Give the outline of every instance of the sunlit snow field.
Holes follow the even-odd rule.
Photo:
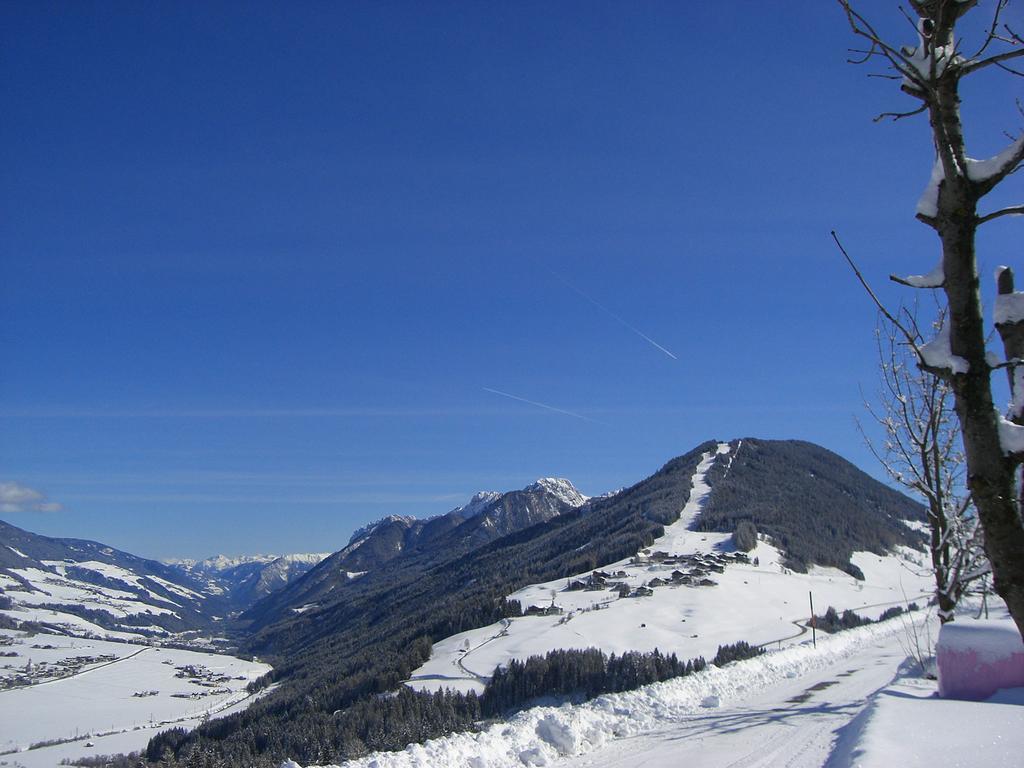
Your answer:
[[[14,638],[14,644],[0,647],[0,651],[13,652],[18,656],[0,658],[0,675],[10,676],[23,673],[27,667],[37,673],[74,657],[113,657],[117,658],[84,666],[73,676],[54,679],[23,687],[0,690],[0,754],[0,764],[51,768],[65,758],[141,750],[156,732],[172,726],[195,727],[205,715],[225,714],[249,703],[245,685],[270,670],[270,666],[224,655],[46,634],[29,635],[5,629],[0,635]],[[201,683],[176,675],[187,665],[200,672]],[[22,751],[42,741],[77,739],[69,743]],[[155,695],[135,696],[157,690]]]

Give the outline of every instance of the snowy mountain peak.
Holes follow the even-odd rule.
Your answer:
[[[458,514],[465,518],[469,518],[475,516],[484,510],[488,506],[498,499],[503,494],[493,491],[480,491],[473,496],[468,503],[452,510],[449,514]]]
[[[347,548],[359,543],[364,540],[378,528],[389,523],[401,523],[408,526],[415,522],[416,518],[411,516],[395,515],[389,515],[385,517],[370,523],[356,530],[350,538]]]
[[[277,561],[288,563],[300,563],[314,565],[327,557],[329,553],[296,553],[283,555],[269,554],[257,554],[232,557],[220,554],[202,560],[190,559],[167,559],[162,562],[171,565],[177,566],[187,571],[193,571],[198,573],[213,574],[221,573],[240,566],[253,563],[268,564]]]
[[[573,507],[582,506],[588,498],[579,492],[568,479],[562,478],[545,477],[539,479],[523,490],[534,492],[545,492],[554,496],[563,502]]]

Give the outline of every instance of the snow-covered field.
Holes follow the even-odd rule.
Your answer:
[[[22,765],[28,768],[50,768],[66,758],[140,750],[157,731],[173,726],[194,727],[205,715],[224,714],[249,703],[245,685],[270,670],[267,665],[223,655],[53,635],[28,635],[7,630],[0,634],[14,638],[14,644],[0,647],[0,651],[18,653],[15,657],[0,657],[0,667],[11,665],[0,673],[9,676],[25,673],[26,667],[45,682],[0,691],[0,765]],[[46,673],[78,657],[75,674],[61,677]],[[34,743],[57,740],[72,740],[67,743],[27,750]],[[82,664],[81,656],[104,660]]]
[[[916,601],[924,605],[931,588],[931,579],[921,553],[910,550],[884,557],[860,551],[851,559],[866,575],[862,582],[835,568],[812,567],[806,575],[784,569],[780,551],[763,541],[749,554],[752,564],[729,563],[723,573],[707,573],[716,586],[695,586],[671,583],[655,587],[650,596],[621,598],[608,588],[595,591],[565,591],[568,582],[590,574],[529,586],[510,595],[525,607],[557,605],[563,615],[526,616],[458,634],[434,645],[431,659],[415,671],[407,684],[419,690],[451,689],[480,692],[496,666],[554,649],[598,647],[610,654],[629,650],[675,652],[680,658],[713,657],[719,645],[741,641],[777,647],[804,639],[811,593],[818,615],[830,605],[875,618],[888,607]],[[626,583],[633,590],[656,579],[670,581],[672,572],[682,568],[675,556],[731,553],[730,535],[693,531],[691,527],[709,490],[703,478],[714,457],[709,451],[694,473],[691,497],[678,519],[647,551],[668,553],[670,563],[625,559],[600,569],[614,575],[613,583]],[[729,445],[720,444],[717,453],[728,453]]]

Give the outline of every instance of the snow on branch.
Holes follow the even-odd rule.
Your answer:
[[[910,275],[905,277],[901,277],[896,275],[890,275],[890,279],[903,285],[916,288],[926,288],[930,289],[943,287],[945,281],[943,264],[941,258],[938,263],[929,273],[922,275]]]
[[[922,346],[917,350],[920,358],[925,367],[937,373],[967,374],[970,365],[964,358],[954,355],[950,347],[950,324],[946,323],[942,326],[933,340]]]
[[[1012,421],[1019,424],[1024,423],[1024,365],[1020,362],[1024,354],[1024,292],[1015,292],[1013,269],[1001,265],[996,271],[997,294],[994,309],[994,320],[996,328],[1003,342],[1006,355],[1011,397],[1009,416]]]
[[[996,325],[1003,325],[1024,322],[1024,292],[1013,292],[998,294],[995,299],[994,314],[994,321]],[[998,282],[1000,275],[1008,268],[999,266],[996,273]]]
[[[968,178],[975,186],[979,193],[979,197],[985,195],[1004,179],[1021,167],[1024,162],[1024,132],[1018,138],[997,155],[985,160],[977,160],[966,157],[966,174]],[[981,218],[982,222],[1004,215],[1012,215],[1020,212],[1020,208],[1009,208]]]
[[[941,158],[936,158],[929,181],[916,206],[916,212],[918,216],[933,220],[937,217],[938,211],[939,188],[945,177],[944,167]]]
[[[997,413],[998,423],[998,428],[1001,450],[1005,456],[1019,458],[1024,457],[1024,426],[1018,425],[1008,420],[1001,414]]]
[[[967,158],[967,175],[970,180],[976,182],[986,182],[995,177],[1001,179],[1013,171],[1021,162],[1024,157],[1024,133],[1019,138],[994,157],[984,160],[979,160]]]
[[[961,65],[964,60],[956,51],[952,38],[944,45],[937,45],[922,28],[928,20],[923,18],[918,21],[918,33],[919,43],[916,48],[904,47],[902,51],[907,66],[897,67],[906,78],[903,84],[903,89],[918,89],[921,82],[930,83],[943,75],[948,67]]]
[[[852,32],[857,36],[865,39],[870,45],[869,50],[864,51],[861,59],[850,59],[851,63],[863,64],[876,57],[884,57],[896,71],[903,75],[905,91],[920,98],[929,86],[928,79],[920,74],[917,65],[912,57],[917,49],[899,49],[885,42],[867,19],[853,8],[849,0],[837,0],[845,13]]]

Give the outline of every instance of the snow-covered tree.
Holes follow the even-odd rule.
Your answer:
[[[981,532],[966,484],[958,421],[953,411],[952,390],[947,380],[922,369],[899,330],[883,316],[876,331],[879,362],[879,390],[874,402],[866,401],[866,408],[885,436],[881,441],[871,439],[869,430],[861,429],[869,448],[892,480],[922,500],[927,508],[930,564],[935,583],[935,598],[941,623],[952,621],[958,601],[975,585],[981,584],[990,570],[982,548]],[[902,326],[916,336],[920,346],[924,343],[919,334],[916,314],[904,309],[898,314]],[[944,318],[941,314],[933,326],[940,333]]]
[[[984,70],[1001,69],[1011,76],[1024,76],[1014,65],[1024,54],[1024,37],[1002,18],[1010,0],[995,0],[986,32],[973,51],[967,52],[954,35],[959,21],[978,5],[978,0],[909,0],[917,19],[907,16],[917,29],[916,46],[902,46],[885,40],[850,0],[838,0],[854,34],[866,42],[856,61],[885,63],[903,91],[917,101],[913,109],[888,115],[896,119],[924,113],[928,116],[936,157],[931,179],[917,206],[917,218],[936,232],[942,248],[938,266],[925,274],[899,280],[914,287],[943,289],[948,320],[930,343],[913,346],[921,366],[950,383],[962,434],[969,489],[984,533],[985,549],[991,563],[994,591],[1004,599],[1019,630],[1024,637],[1024,531],[1017,474],[1024,457],[1024,378],[1015,374],[1024,362],[1024,298],[1013,291],[1012,275],[1000,275],[1000,302],[995,323],[1003,340],[1007,366],[1011,372],[1012,405],[1006,417],[995,408],[991,377],[998,364],[986,349],[987,326],[982,312],[975,245],[978,228],[1003,217],[1024,214],[1024,204],[981,211],[982,200],[1024,162],[1024,133],[1019,135],[1001,152],[988,160],[974,160],[968,154],[960,111],[960,81]]]

